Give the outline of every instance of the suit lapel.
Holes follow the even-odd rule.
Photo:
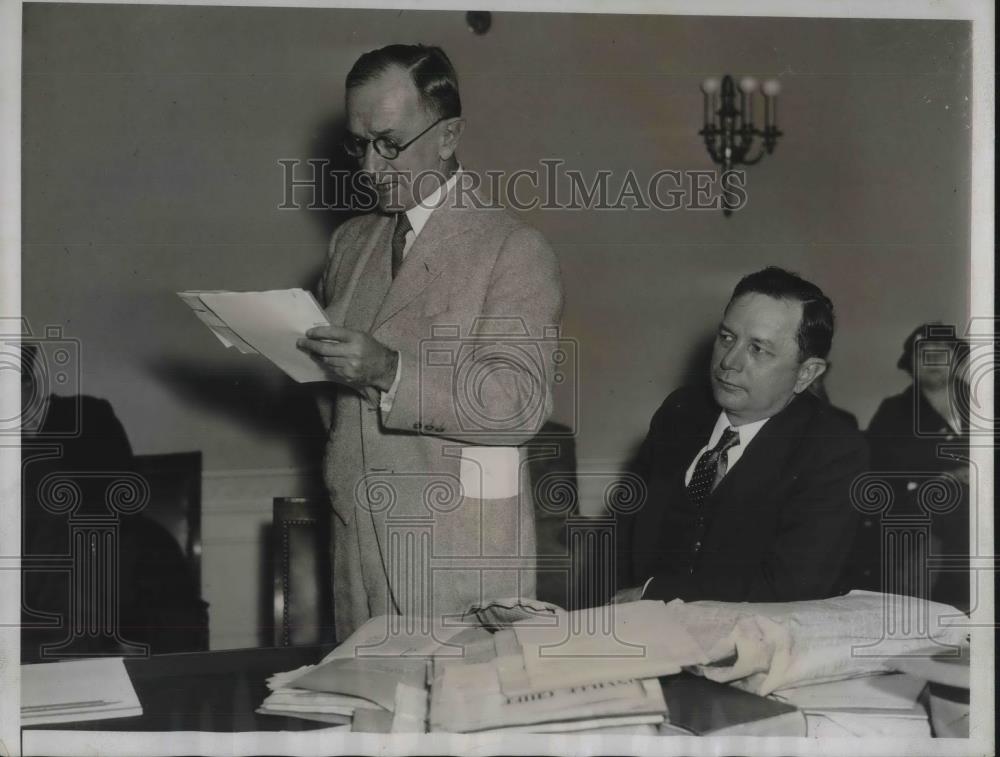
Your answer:
[[[418,296],[444,271],[449,259],[453,238],[466,232],[463,222],[462,210],[455,207],[453,187],[441,205],[430,216],[421,232],[408,252],[375,317],[372,326],[372,332],[397,314]]]
[[[767,485],[769,480],[780,471],[781,461],[786,458],[788,449],[796,436],[794,430],[807,410],[805,400],[797,396],[784,410],[770,419],[760,430],[743,452],[737,465],[724,476],[710,496],[709,501],[726,501],[735,492],[744,492],[755,491]]]
[[[366,242],[359,246],[356,256],[337,269],[334,282],[328,282],[329,290],[335,294],[326,308],[327,315],[331,323],[352,328],[369,327],[375,311],[363,313],[355,312],[359,308],[366,311],[373,307],[377,308],[384,297],[391,273],[391,262],[388,257],[392,226],[391,217],[375,218],[372,232],[366,235]],[[347,252],[352,249],[350,245],[344,245]]]

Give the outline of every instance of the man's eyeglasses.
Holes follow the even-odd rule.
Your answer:
[[[428,132],[435,126],[447,118],[441,117],[432,123],[420,133],[402,145],[397,144],[392,138],[385,136],[380,136],[370,140],[348,133],[345,137],[342,144],[348,155],[359,159],[364,157],[368,144],[372,144],[379,155],[388,160],[392,160]]]

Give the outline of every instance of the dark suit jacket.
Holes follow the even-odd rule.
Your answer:
[[[684,388],[670,395],[655,414],[639,454],[637,471],[648,487],[646,503],[632,516],[621,519],[619,534],[618,586],[641,586],[650,576],[654,577],[643,598],[667,600],[786,601],[821,598],[834,595],[836,582],[852,544],[857,515],[849,497],[852,480],[867,469],[867,446],[860,432],[827,404],[808,393],[801,394],[765,424],[738,461],[699,509],[686,494],[683,476],[697,453],[707,442],[720,411],[707,391]]]

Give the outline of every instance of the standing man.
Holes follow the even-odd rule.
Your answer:
[[[779,268],[771,267],[744,277],[735,288],[716,334],[711,363],[711,393],[683,388],[668,396],[653,418],[639,455],[638,471],[648,487],[644,507],[620,524],[616,602],[641,598],[765,602],[816,599],[831,596],[853,541],[857,514],[851,503],[851,482],[867,469],[868,454],[863,436],[844,415],[806,389],[826,370],[834,323],[832,303],[817,286]]]
[[[346,78],[347,150],[377,193],[378,211],[347,221],[334,232],[318,293],[332,326],[311,329],[299,344],[325,367],[331,383],[321,406],[329,431],[324,474],[333,504],[333,577],[336,632],[341,641],[368,618],[385,613],[436,619],[490,597],[533,596],[535,543],[533,506],[522,475],[523,445],[551,413],[552,327],[558,326],[563,301],[557,259],[540,234],[500,209],[481,205],[457,184],[462,176],[456,153],[464,128],[456,73],[442,49],[417,45],[393,45],[361,55]]]

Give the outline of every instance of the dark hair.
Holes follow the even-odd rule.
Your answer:
[[[435,46],[394,44],[363,54],[354,64],[347,76],[345,85],[347,90],[364,84],[377,77],[393,66],[399,66],[409,72],[425,106],[441,118],[453,118],[461,115],[461,104],[458,87],[457,75],[449,59],[442,49]]]
[[[751,293],[763,294],[776,299],[794,300],[802,303],[803,310],[797,333],[800,361],[810,357],[826,358],[831,348],[834,329],[834,313],[832,301],[816,285],[803,279],[796,274],[775,266],[770,266],[742,278],[734,289],[730,300],[730,304],[741,295]]]
[[[970,347],[967,341],[956,336],[956,328],[952,325],[936,321],[922,324],[909,334],[904,341],[902,354],[897,362],[897,367],[912,376],[914,375],[914,360],[918,342],[953,345],[954,351],[953,365],[958,366],[966,359],[970,351]]]

